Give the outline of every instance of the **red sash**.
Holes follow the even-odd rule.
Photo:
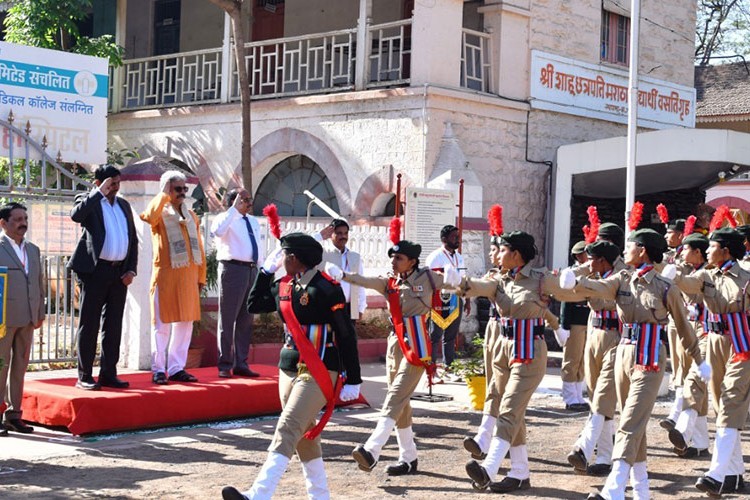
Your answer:
[[[286,275],[281,279],[279,289],[279,306],[281,314],[299,352],[301,362],[305,363],[311,375],[318,385],[327,401],[325,412],[317,424],[303,436],[308,439],[314,439],[321,433],[332,413],[342,385],[342,376],[338,376],[335,386],[332,384],[328,370],[307,336],[304,329],[297,319],[293,310],[292,299],[292,275]]]
[[[394,328],[399,344],[403,354],[409,363],[415,366],[424,367],[430,374],[434,368],[434,364],[430,362],[426,362],[422,360],[414,349],[414,346],[407,346],[404,337],[404,331],[405,327],[403,319],[403,315],[400,303],[400,295],[398,287],[396,287],[396,278],[391,277],[388,281],[387,294],[387,298]],[[428,342],[428,352],[431,356],[431,344]]]

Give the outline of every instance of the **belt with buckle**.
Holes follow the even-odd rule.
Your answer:
[[[605,329],[619,329],[619,320],[616,318],[601,318],[595,317],[591,319],[592,323],[592,326],[596,328]]]
[[[108,266],[117,267],[121,267],[124,262],[123,260],[117,261],[110,261],[103,259],[99,258],[97,262]]]
[[[224,264],[230,264],[253,268],[257,266],[255,262],[242,261],[234,259],[229,259],[231,260],[221,260],[220,262]]]

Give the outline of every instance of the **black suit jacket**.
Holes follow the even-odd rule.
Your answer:
[[[96,190],[89,193],[76,196],[74,207],[71,212],[71,217],[74,222],[80,223],[84,231],[69,262],[66,266],[79,274],[93,273],[105,240],[105,227],[101,203],[103,196],[100,191]],[[129,271],[137,274],[138,246],[138,238],[136,232],[131,208],[128,202],[120,197],[116,197],[116,201],[124,212],[127,222],[129,242],[127,251],[122,270],[123,274]]]

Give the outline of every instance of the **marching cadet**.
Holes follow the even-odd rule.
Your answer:
[[[707,384],[701,380],[695,370],[689,370],[686,375],[682,389],[684,402],[682,410],[676,419],[674,427],[669,431],[669,438],[674,446],[675,453],[684,458],[692,458],[708,453],[709,439],[707,419],[708,405],[708,393]],[[701,353],[712,367],[713,375],[711,383],[716,387],[720,387],[721,379],[720,370],[715,369],[707,355],[708,334],[704,328],[705,310],[702,292],[692,294],[682,293],[688,310],[688,318],[698,339]],[[681,259],[685,267],[689,267],[688,275],[698,272],[706,266],[706,251],[709,246],[709,239],[702,234],[690,232],[683,240]],[[720,393],[716,393],[715,402],[719,400]],[[718,403],[716,406],[718,415]]]
[[[493,378],[500,401],[498,418],[486,457],[481,464],[473,459],[466,464],[466,471],[475,489],[483,490],[489,487],[493,492],[504,493],[531,488],[524,422],[526,408],[532,396],[545,374],[547,354],[544,332],[545,319],[550,295],[564,292],[558,285],[557,278],[545,270],[532,268],[530,263],[537,254],[533,236],[520,230],[496,236],[501,273],[488,279],[463,278],[460,291],[466,296],[482,296],[492,299],[499,314],[499,337],[496,342],[493,363]],[[509,451],[511,464],[509,474],[501,482],[494,482],[502,460]],[[549,325],[554,329],[559,344],[564,346],[567,333],[554,321]],[[574,294],[563,294],[562,299],[580,299]]]
[[[590,407],[583,397],[583,391],[586,383],[584,379],[584,349],[587,337],[587,327],[590,310],[586,301],[579,302],[561,302],[560,321],[562,328],[570,332],[569,337],[563,347],[563,357],[561,369],[562,389],[562,396],[567,410],[576,411],[588,411]],[[571,254],[576,261],[574,267],[584,266],[587,262],[586,241],[579,241],[571,248]]]
[[[399,450],[399,461],[385,470],[388,475],[416,474],[418,465],[417,452],[412,425],[412,409],[410,405],[410,398],[425,370],[434,368],[431,359],[431,344],[428,323],[434,293],[442,288],[455,287],[461,282],[458,271],[450,265],[445,266],[445,275],[433,271],[427,268],[419,268],[420,245],[406,240],[400,240],[388,250],[393,272],[385,277],[369,277],[353,273],[345,273],[335,265],[325,266],[331,275],[349,283],[372,289],[386,297],[394,329],[388,340],[386,363],[387,381],[387,394],[375,429],[364,444],[356,446],[352,454],[360,470],[370,472],[378,462],[381,451],[395,426]]]
[[[750,238],[750,225],[741,225],[736,227],[736,230],[744,237],[744,241],[745,253],[743,257],[740,261],[740,264],[746,269],[750,269],[750,240],[747,238]]]
[[[569,268],[561,272],[560,283],[563,288],[573,289],[586,296],[616,301],[619,319],[623,322],[622,340],[617,348],[615,364],[615,381],[621,409],[620,422],[614,445],[612,469],[600,493],[591,494],[588,498],[614,500],[623,499],[629,476],[637,498],[649,498],[649,491],[646,458],[646,427],[655,402],[665,366],[665,354],[661,348],[663,332],[670,314],[674,317],[678,333],[685,349],[694,359],[702,378],[708,381],[712,370],[701,356],[696,337],[689,327],[682,296],[671,281],[658,275],[653,265],[662,261],[667,244],[660,234],[650,229],[640,229],[630,234],[625,251],[625,263],[636,269],[622,270],[603,279],[577,278]]]
[[[750,331],[747,314],[750,303],[750,273],[741,267],[738,262],[745,255],[744,238],[736,229],[722,228],[710,232],[707,259],[712,268],[699,270],[687,275],[681,272],[675,277],[675,281],[683,292],[689,294],[702,293],[706,311],[706,326],[709,333],[707,350],[709,361],[716,375],[709,385],[714,401],[718,404],[715,443],[710,467],[707,473],[696,481],[696,487],[714,497],[742,488],[744,468],[740,432],[745,423],[750,403],[750,362]]]
[[[343,401],[355,400],[359,395],[361,380],[356,336],[351,335],[344,312],[345,298],[338,282],[314,269],[322,260],[323,247],[312,237],[301,233],[292,233],[281,238],[281,247],[266,258],[248,298],[248,309],[250,313],[278,311],[284,325],[285,344],[281,351],[279,366],[279,393],[282,404],[282,410],[269,450],[268,456],[250,490],[242,492],[231,486],[224,487],[222,494],[224,500],[267,499],[271,498],[292,456],[296,452],[302,464],[308,497],[316,500],[330,498],[323,462],[319,435],[331,414],[337,395]],[[282,264],[287,274],[279,280],[272,282],[275,272]],[[320,409],[325,406],[327,411],[316,425],[316,417]],[[346,379],[342,388],[341,371],[346,371]]]
[[[611,470],[614,433],[614,419],[617,402],[615,383],[615,364],[616,348],[620,341],[620,326],[615,301],[611,299],[591,298],[588,303],[592,311],[589,321],[589,333],[587,337],[584,356],[585,366],[585,374],[591,401],[591,413],[571,452],[567,458],[576,471],[593,475],[607,475]],[[589,260],[590,275],[604,279],[627,268],[622,261],[620,248],[608,241],[597,241],[585,247]],[[596,463],[589,465],[595,446],[597,455]]]

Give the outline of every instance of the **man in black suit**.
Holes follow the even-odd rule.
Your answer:
[[[77,331],[78,379],[76,387],[86,390],[97,390],[101,387],[126,388],[130,383],[117,378],[116,366],[119,359],[123,315],[128,286],[136,275],[138,251],[138,240],[129,203],[117,195],[120,185],[120,172],[115,166],[107,165],[98,168],[95,172],[95,188],[87,194],[77,195],[71,214],[72,220],[81,224],[84,231],[67,267],[77,274],[81,292],[79,327]],[[92,373],[100,324],[102,324],[102,345],[98,384],[93,378]]]

